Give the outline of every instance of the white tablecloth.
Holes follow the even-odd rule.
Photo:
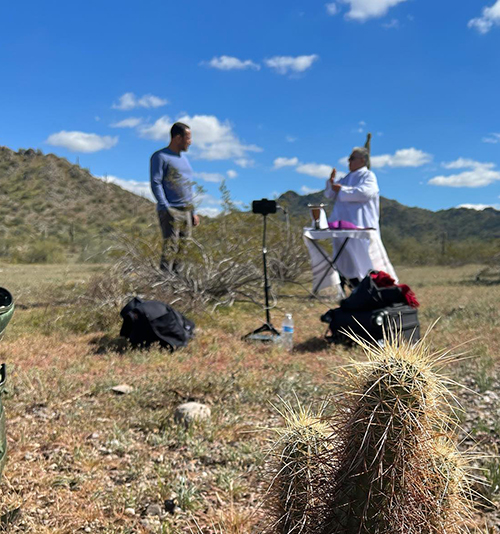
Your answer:
[[[384,247],[378,231],[374,229],[346,230],[316,230],[304,227],[303,236],[310,255],[313,278],[313,287],[318,291],[327,287],[332,287],[336,289],[338,298],[343,298],[343,293],[340,283],[340,278],[337,271],[339,261],[346,249],[342,252],[337,261],[334,270],[316,247],[321,245],[312,241],[334,239],[358,239],[369,240],[368,255],[361,253],[357,259],[356,271],[363,277],[371,270],[385,271],[398,282],[397,276]],[[350,278],[349,273],[341,273]],[[324,276],[322,283],[316,288],[316,287]],[[328,254],[323,250],[326,256]]]

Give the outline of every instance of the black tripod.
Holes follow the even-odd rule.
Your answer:
[[[243,337],[243,339],[254,340],[269,342],[274,341],[281,336],[279,331],[275,329],[271,322],[269,302],[269,291],[270,287],[267,274],[267,250],[266,243],[267,215],[270,213],[276,213],[277,206],[275,201],[269,201],[265,198],[260,201],[254,201],[252,207],[254,213],[259,213],[263,215],[263,238],[262,251],[263,261],[264,283],[266,322],[261,326]]]

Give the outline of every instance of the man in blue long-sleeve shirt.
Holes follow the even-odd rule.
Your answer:
[[[157,201],[157,210],[164,242],[160,265],[161,269],[169,269],[166,254],[169,240],[174,239],[175,243],[179,243],[179,238],[187,237],[191,235],[192,226],[198,226],[199,218],[194,212],[192,184],[193,172],[186,156],[182,153],[187,151],[191,143],[191,132],[190,127],[182,123],[175,123],[171,129],[171,140],[168,146],[154,153],[151,158],[150,175],[152,191]]]

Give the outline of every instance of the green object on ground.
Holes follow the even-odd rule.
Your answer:
[[[0,339],[6,327],[12,317],[14,310],[14,303],[13,298],[9,291],[4,288],[0,288]]]
[[[0,368],[0,475],[2,472],[5,464],[6,458],[6,439],[5,418],[5,414],[2,403],[1,398],[5,382],[6,377],[5,370],[5,364],[2,364]]]
[[[5,415],[2,403],[2,395],[6,379],[6,371],[5,364],[1,364],[0,369],[0,474],[2,473],[6,458],[6,440]],[[4,288],[0,288],[0,339],[14,312],[14,302],[11,293]]]

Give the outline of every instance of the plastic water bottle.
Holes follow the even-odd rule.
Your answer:
[[[282,332],[281,336],[282,340],[282,345],[285,350],[291,351],[293,348],[293,338],[294,326],[292,313],[286,314],[282,324]]]

